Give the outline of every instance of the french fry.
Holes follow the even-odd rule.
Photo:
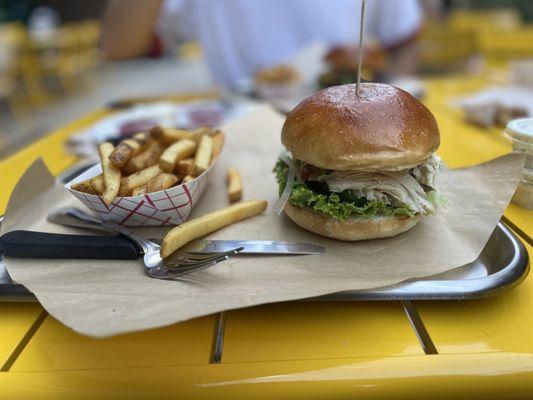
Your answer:
[[[218,157],[222,149],[224,142],[224,135],[221,131],[217,131],[212,137],[213,141],[212,160]]]
[[[243,188],[242,184],[242,180],[238,170],[234,168],[230,168],[227,173],[227,188],[228,198],[230,202],[239,201],[242,197]]]
[[[206,171],[210,164],[213,146],[213,140],[211,136],[207,135],[203,135],[199,142],[197,150],[194,161],[194,168],[193,173],[196,177]]]
[[[167,257],[180,248],[192,240],[199,238],[239,221],[254,216],[263,212],[267,206],[267,202],[263,200],[255,200],[236,204],[191,220],[184,223],[170,230],[164,238],[160,253],[163,258]]]
[[[160,157],[164,150],[164,146],[160,143],[155,140],[148,145],[146,149],[137,155],[133,157],[126,163],[122,169],[125,174],[131,174],[157,164]]]
[[[121,167],[131,158],[134,148],[129,144],[125,142],[121,142],[114,150],[110,156],[110,160],[116,167]]]
[[[191,175],[193,171],[194,159],[195,158],[190,158],[182,160],[181,160],[177,162],[174,169],[174,173],[180,177],[184,177],[188,175]]]
[[[159,165],[155,165],[132,174],[128,176],[121,179],[120,189],[119,192],[119,196],[129,196],[135,188],[145,185],[153,178],[162,172]]]
[[[188,175],[184,177],[182,181],[183,185],[185,183],[187,183],[194,180],[195,178],[195,177],[191,175]]]
[[[136,133],[132,138],[124,140],[115,148],[110,156],[110,160],[114,165],[118,167],[122,167],[131,157],[141,152],[149,143],[152,139],[145,133]]]
[[[121,177],[121,170],[110,162],[109,157],[113,151],[114,147],[111,143],[106,142],[99,146],[99,154],[101,162],[103,177],[105,188],[102,194],[103,202],[108,205],[111,204],[114,199],[117,195],[119,190]]]
[[[169,173],[173,171],[175,166],[176,162],[187,158],[193,156],[197,147],[197,143],[189,139],[181,139],[168,147],[162,154],[159,161],[159,167],[164,171]]]
[[[102,174],[100,174],[90,179],[90,184],[95,193],[99,194],[100,195],[104,192],[105,188],[104,180]]]
[[[150,193],[155,192],[169,188],[176,184],[178,182],[178,178],[176,175],[168,173],[161,173],[150,180],[147,184],[147,192]]]
[[[150,131],[150,136],[161,143],[169,145],[179,140],[186,139],[193,139],[195,136],[195,134],[189,131],[183,130],[167,127],[159,126],[154,126]]]
[[[208,134],[212,133],[214,130],[213,128],[212,128],[204,126],[193,129],[189,132],[191,132],[196,136],[200,137],[201,135]]]
[[[81,192],[88,194],[97,194],[93,188],[90,183],[90,179],[88,179],[71,185],[70,188],[73,190]]]
[[[148,186],[145,185],[141,186],[134,188],[132,192],[132,196],[136,196],[146,194],[147,192],[147,187]]]
[[[202,135],[206,135],[213,136],[220,131],[219,129],[210,127],[203,126],[192,130],[189,132],[192,132],[197,138],[201,138]]]

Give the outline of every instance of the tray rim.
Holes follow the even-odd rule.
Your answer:
[[[495,273],[482,278],[474,278],[458,280],[437,280],[423,279],[410,281],[376,289],[347,291],[320,296],[312,299],[318,301],[390,301],[413,300],[463,300],[487,298],[518,286],[529,274],[530,266],[528,253],[524,245],[514,232],[500,220],[495,228],[500,230],[510,242],[514,250],[512,258],[504,268]],[[449,288],[438,293],[425,293],[416,290],[416,286],[437,285]],[[462,290],[453,290],[452,282],[459,282],[470,287]],[[408,292],[405,288],[411,288],[411,292]],[[402,289],[406,291],[402,294]]]

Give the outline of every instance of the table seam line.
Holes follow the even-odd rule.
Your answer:
[[[11,368],[29,343],[42,324],[45,320],[48,315],[47,311],[43,309],[39,315],[30,327],[26,333],[9,356],[5,362],[0,369],[0,372],[9,372]]]

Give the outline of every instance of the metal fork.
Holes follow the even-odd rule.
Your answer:
[[[47,217],[49,221],[57,224],[75,227],[91,229],[113,233],[119,233],[129,238],[141,247],[144,254],[143,258],[145,271],[152,278],[169,280],[178,279],[193,272],[199,271],[213,266],[244,250],[244,246],[225,252],[203,253],[176,252],[167,260],[163,260],[160,255],[160,245],[151,240],[145,238],[138,234],[111,221],[101,221],[95,217],[75,207],[66,207],[58,210]]]

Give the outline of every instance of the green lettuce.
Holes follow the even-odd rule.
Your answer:
[[[288,201],[291,205],[304,208],[309,208],[341,221],[346,219],[359,217],[366,218],[380,216],[403,216],[410,217],[415,213],[406,206],[395,207],[378,200],[369,201],[365,199],[359,198],[351,190],[347,190],[341,193],[328,192],[324,193],[318,193],[304,183],[295,180]],[[278,161],[273,171],[276,175],[276,178],[279,185],[279,194],[281,195],[286,186],[289,167],[281,160]]]
[[[447,197],[442,194],[438,191],[436,190],[432,190],[427,193],[427,196],[428,202],[429,200],[436,209],[438,207],[443,208],[447,207],[448,203],[448,201]]]

